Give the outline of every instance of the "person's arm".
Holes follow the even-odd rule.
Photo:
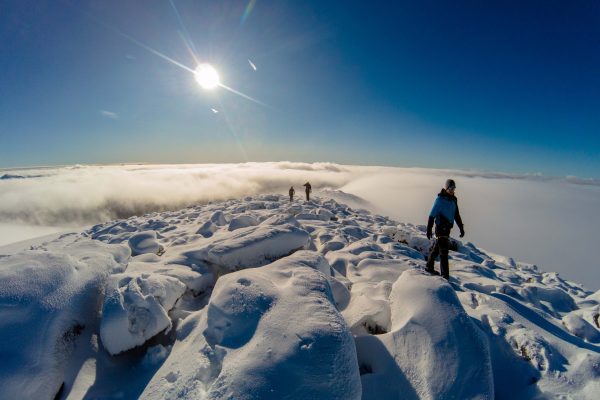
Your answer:
[[[459,228],[460,232],[460,237],[463,237],[465,233],[464,232],[464,227],[461,216],[460,215],[458,204],[456,202],[455,220]]]
[[[436,199],[433,206],[429,216],[427,227],[427,238],[430,239],[433,235],[433,227],[435,219],[438,213],[439,205],[439,200],[437,197]]]
[[[430,216],[428,220],[427,229],[427,238],[430,240],[433,234],[433,227],[435,219],[434,217]]]

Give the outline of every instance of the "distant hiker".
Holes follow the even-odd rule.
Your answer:
[[[427,238],[431,240],[433,226],[435,221],[435,229],[436,241],[428,258],[426,268],[428,272],[435,273],[434,266],[435,261],[438,255],[440,256],[440,266],[441,274],[445,279],[449,280],[449,264],[448,260],[449,240],[450,233],[455,220],[460,230],[460,237],[465,236],[464,228],[457,203],[457,199],[454,194],[456,187],[455,180],[449,179],[445,182],[445,186],[438,195],[433,205],[429,218],[427,228]]]
[[[293,201],[293,197],[295,193],[295,189],[292,187],[294,186],[290,187],[289,192],[290,202],[292,202]]]
[[[308,182],[307,182],[303,185],[305,188],[306,200],[309,201],[310,199],[310,194],[312,190],[311,184]]]

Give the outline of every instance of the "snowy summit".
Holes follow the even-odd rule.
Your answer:
[[[424,227],[405,224],[324,198],[290,202],[286,196],[265,195],[140,216],[97,225],[82,233],[65,235],[22,252],[0,255],[0,397],[7,399],[363,399],[528,399],[547,398],[596,399],[600,390],[600,294],[529,265],[479,249],[473,244],[452,240],[450,256],[450,282],[425,272],[425,258],[430,246]]]

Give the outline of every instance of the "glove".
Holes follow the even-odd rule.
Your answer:
[[[464,228],[462,227],[460,227],[460,238],[464,237],[465,233]]]

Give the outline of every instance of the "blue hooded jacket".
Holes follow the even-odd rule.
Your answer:
[[[457,199],[455,196],[448,193],[443,189],[438,195],[433,205],[430,215],[430,225],[432,225],[431,220],[435,220],[436,228],[436,233],[448,234],[453,226],[455,220],[462,232],[463,224],[460,215],[457,203]]]

